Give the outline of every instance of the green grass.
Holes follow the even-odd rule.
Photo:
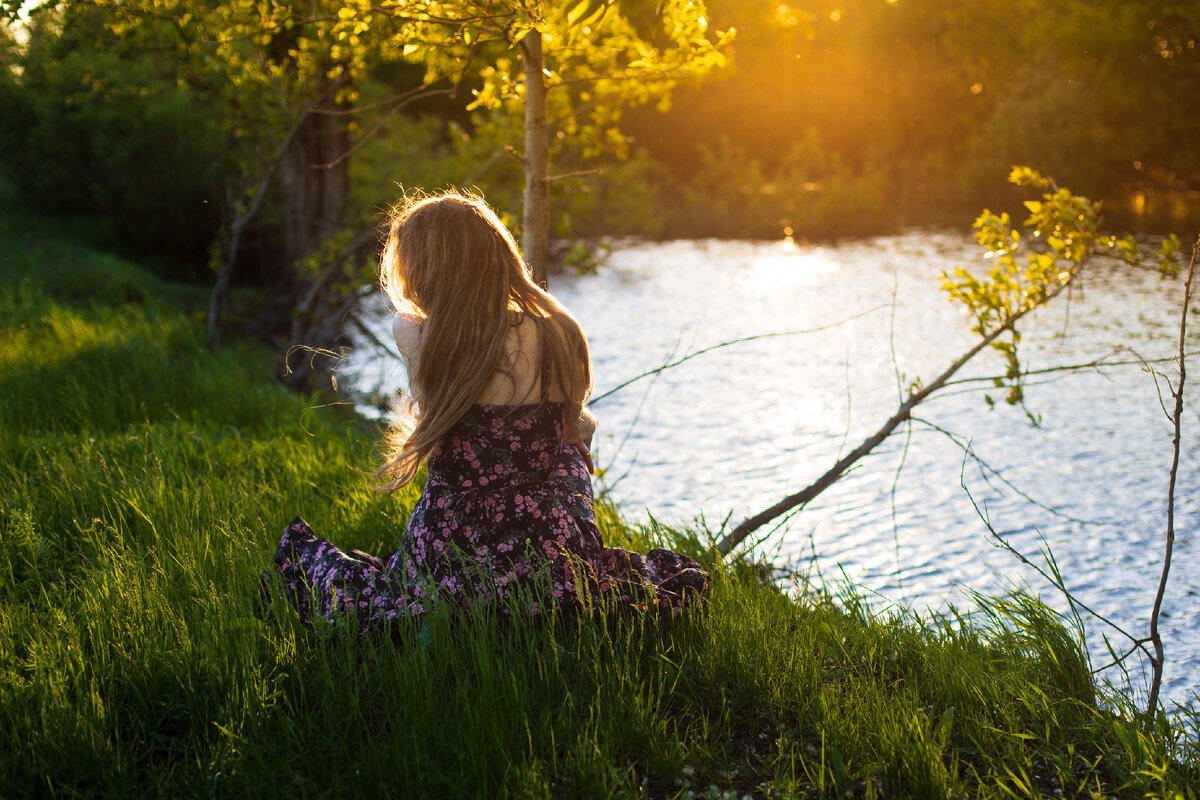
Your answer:
[[[278,602],[269,621],[259,606],[258,572],[267,566],[282,526],[297,512],[340,544],[374,551],[395,545],[416,495],[412,490],[387,499],[371,490],[373,426],[285,391],[271,378],[272,355],[247,346],[210,351],[203,347],[197,290],[162,285],[133,265],[31,223],[0,228],[0,796],[579,797],[855,797],[1200,796],[1199,719],[1162,717],[1144,734],[1129,704],[1093,684],[1078,633],[1029,596],[990,599],[971,618],[874,617],[854,595],[762,586],[750,564],[715,565],[710,608],[683,620],[497,619],[494,615],[438,613],[358,641],[336,625],[302,629]],[[600,514],[608,541],[641,548],[660,542],[711,561],[703,532],[629,525],[607,505]]]

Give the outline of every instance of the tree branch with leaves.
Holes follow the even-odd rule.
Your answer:
[[[735,32],[731,30],[709,35],[704,4],[698,0],[670,0],[655,4],[625,0],[563,0],[559,2],[459,0],[422,3],[399,53],[406,59],[425,65],[430,74],[472,74],[478,85],[468,109],[487,114],[479,119],[496,128],[498,137],[509,141],[525,172],[524,210],[521,236],[524,254],[537,282],[545,285],[550,224],[549,189],[551,160],[566,142],[581,149],[585,156],[611,151],[624,156],[628,145],[619,125],[624,107],[654,102],[665,108],[674,87],[685,82],[697,81],[728,64],[726,52]],[[386,13],[398,13],[406,4],[378,5]],[[523,152],[516,153],[516,142],[523,142]]]
[[[1056,186],[1051,180],[1026,167],[1014,167],[1009,182],[1041,192],[1040,199],[1025,203],[1030,215],[1018,229],[1007,213],[995,214],[986,209],[974,222],[976,238],[992,267],[980,277],[964,267],[940,276],[941,286],[952,301],[964,305],[973,322],[972,329],[979,337],[975,344],[926,385],[918,379],[911,384],[897,411],[879,428],[810,485],[744,520],[718,541],[717,550],[726,556],[752,533],[778,517],[810,502],[840,479],[855,464],[911,419],[912,410],[947,385],[959,370],[988,347],[1001,354],[1007,366],[1005,375],[994,380],[998,388],[1007,388],[1006,402],[1019,405],[1023,399],[1023,379],[1018,353],[1020,338],[1018,323],[1031,312],[1051,302],[1073,284],[1092,261],[1098,258],[1136,264],[1138,257],[1135,240],[1100,234],[1098,227],[1100,204]]]

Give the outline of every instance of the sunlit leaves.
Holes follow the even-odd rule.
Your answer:
[[[0,20],[8,21],[16,19],[21,9],[24,4],[23,0],[3,0],[0,3]]]
[[[549,120],[587,156],[609,148],[622,152],[626,142],[616,129],[624,106],[658,102],[664,108],[671,89],[679,83],[698,79],[726,65],[726,49],[734,34],[728,31],[709,36],[703,2],[672,0],[657,5],[657,30],[652,42],[640,28],[637,17],[652,10],[612,0],[570,0],[556,4],[497,3],[487,6],[487,12],[471,17],[469,0],[427,3],[429,18],[409,27],[402,54],[407,59],[425,64],[430,76],[472,70],[480,85],[474,90],[470,109],[503,112],[502,119],[519,120],[525,93],[518,44],[533,27],[542,32]],[[490,47],[481,53],[480,44]]]
[[[339,129],[335,144],[345,152],[321,154],[323,166],[341,165],[357,146],[354,116],[360,82],[369,70],[381,64],[408,62],[424,67],[424,89],[456,94],[474,113],[471,131],[514,153],[521,139],[526,93],[522,41],[534,29],[542,35],[551,153],[569,145],[586,158],[608,150],[624,156],[628,141],[619,128],[623,107],[656,102],[665,107],[673,87],[724,66],[732,31],[710,33],[702,0],[666,0],[648,3],[600,0],[230,0],[216,4],[192,0],[88,0],[87,9],[103,15],[106,29],[124,40],[148,43],[175,63],[181,89],[202,94],[223,126],[237,169],[227,181],[225,212],[229,220],[256,213],[266,190],[285,162],[293,170],[298,139],[313,135],[315,114]],[[656,21],[648,35],[643,22],[650,16]]]
[[[1177,235],[1173,233],[1161,241],[1160,251],[1156,254],[1156,259],[1161,275],[1165,278],[1177,278],[1182,263],[1181,252],[1182,244]]]
[[[194,0],[92,0],[107,16],[107,27],[122,36],[163,24],[177,33],[177,47],[188,63],[183,81],[216,92],[231,109],[228,125],[265,143],[277,139],[306,104],[353,104],[359,78],[373,63],[402,60],[425,65],[427,83],[473,77],[472,109],[510,114],[519,110],[524,98],[519,42],[533,28],[543,32],[550,119],[588,153],[623,144],[624,138],[611,132],[620,121],[620,106],[665,101],[673,86],[724,67],[732,30],[709,35],[703,2],[682,0],[649,3],[626,0],[510,0],[490,3],[479,0],[230,0],[220,3],[201,3]],[[643,31],[645,18],[654,18],[654,31]],[[247,117],[262,120],[247,130]]]
[[[566,0],[561,5],[559,10],[562,26],[567,32],[568,41],[579,33],[591,33],[591,27],[599,24],[612,6],[611,0]]]
[[[1014,168],[1010,178],[1013,183],[1044,189],[1041,200],[1025,202],[1029,215],[1022,225],[1025,235],[1014,225],[1007,213],[998,215],[985,210],[974,223],[976,238],[992,265],[985,278],[979,278],[962,268],[956,270],[953,277],[941,275],[942,287],[953,300],[963,303],[975,321],[975,332],[986,335],[1039,305],[1066,285],[1092,254],[1106,254],[1129,260],[1137,257],[1133,240],[1101,236],[1096,229],[1100,204],[1053,186],[1052,182],[1029,168]]]
[[[962,303],[973,320],[972,329],[982,337],[1009,330],[1011,341],[996,340],[991,346],[1003,355],[1007,366],[1008,403],[1015,404],[1023,401],[1017,346],[1021,338],[1014,325],[1020,317],[1049,300],[1069,284],[1092,256],[1103,255],[1134,263],[1138,257],[1134,240],[1100,235],[1097,228],[1100,203],[1075,195],[1029,167],[1014,167],[1008,179],[1014,184],[1041,190],[1041,199],[1024,202],[1029,215],[1019,231],[1006,212],[998,215],[986,210],[974,221],[975,236],[991,266],[982,278],[963,268],[940,275],[941,287],[953,302]]]
[[[1039,189],[1045,189],[1051,186],[1051,181],[1032,168],[1021,166],[1014,166],[1011,171],[1008,177],[1009,182],[1019,186],[1024,186]]]

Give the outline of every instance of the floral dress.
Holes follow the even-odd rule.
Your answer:
[[[551,606],[571,610],[610,612],[633,608],[666,608],[676,614],[705,596],[710,578],[693,559],[661,548],[643,554],[603,546],[595,520],[591,480],[580,452],[563,438],[565,403],[546,402],[524,405],[475,405],[448,433],[428,458],[428,480],[397,551],[385,561],[366,554],[344,552],[316,535],[300,517],[288,524],[274,557],[287,594],[306,623],[316,614],[332,619],[352,612],[361,631],[398,618],[421,616],[435,600],[465,606],[496,604],[502,614],[515,606],[535,615]]]

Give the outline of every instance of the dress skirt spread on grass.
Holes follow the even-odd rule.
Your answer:
[[[504,612],[514,599],[535,614],[548,609],[618,612],[626,609],[661,608],[677,613],[705,596],[710,578],[693,559],[662,548],[644,554],[603,546],[596,523],[590,477],[580,452],[563,438],[564,403],[547,402],[518,406],[476,405],[458,422],[428,458],[428,481],[413,511],[399,549],[385,561],[362,553],[347,554],[320,537],[299,517],[288,525],[275,554],[276,565],[290,600],[306,623],[318,614],[332,620],[352,613],[361,631],[398,618],[421,616],[433,601],[469,606],[495,604]]]

